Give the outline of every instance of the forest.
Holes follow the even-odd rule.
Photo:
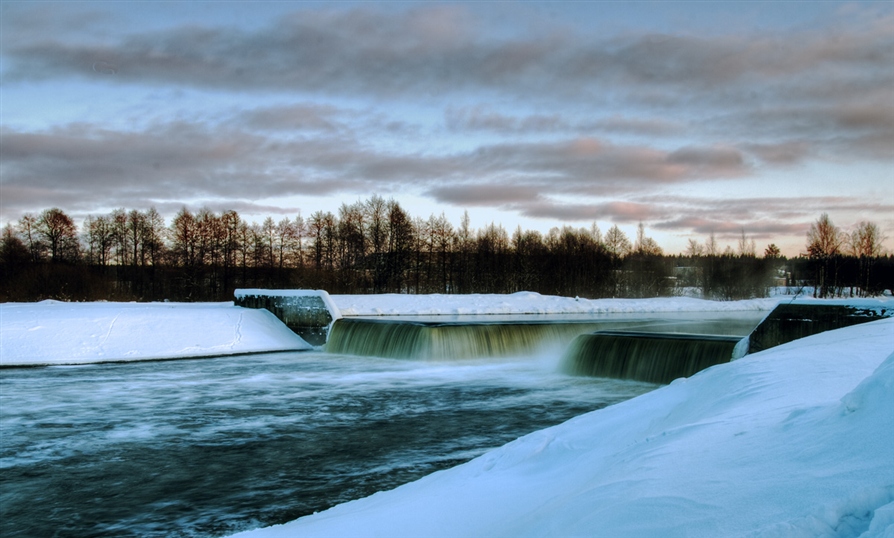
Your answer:
[[[120,209],[104,215],[86,217],[80,227],[59,207],[5,225],[0,240],[0,298],[1,302],[52,299],[71,301],[229,301],[236,288],[323,289],[335,294],[400,293],[508,293],[531,290],[542,294],[594,298],[617,297],[633,298],[684,295],[729,300],[766,296],[774,286],[806,287],[816,296],[872,296],[894,288],[894,258],[881,247],[885,237],[874,222],[860,222],[850,233],[840,229],[823,213],[811,227],[804,246],[808,254],[787,260],[772,243],[759,254],[755,242],[742,232],[737,248],[720,249],[713,233],[703,245],[691,239],[685,254],[667,255],[640,223],[633,239],[615,225],[604,233],[594,224],[586,228],[554,227],[547,233],[516,228],[511,233],[496,223],[472,230],[467,213],[456,227],[442,214],[423,218],[411,215],[396,201],[376,196],[341,206],[337,213],[318,211],[308,216],[248,223],[235,211],[181,210],[168,224],[153,207],[145,211]]]

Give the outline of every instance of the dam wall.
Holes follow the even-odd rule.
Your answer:
[[[326,343],[329,330],[334,321],[340,318],[339,311],[325,290],[278,290],[256,289],[236,289],[234,304],[241,307],[269,310],[288,327],[311,345],[321,346]]]
[[[829,301],[795,301],[779,305],[765,317],[747,337],[699,335],[691,334],[662,334],[628,331],[599,331],[578,336],[569,347],[562,361],[562,368],[568,374],[636,380],[657,383],[667,383],[679,377],[688,377],[705,368],[822,332],[891,317],[894,312],[892,301],[865,299],[844,299]]]
[[[578,336],[569,347],[562,360],[562,370],[571,375],[602,377],[666,384],[677,378],[690,376],[708,367],[731,361],[743,338],[736,336],[646,333],[623,331],[598,331]]]
[[[812,301],[797,301],[778,305],[755,329],[749,336],[748,353],[754,353],[767,349],[801,338],[827,331],[890,317],[894,314],[894,305],[889,301],[867,299],[855,300],[838,300],[818,302]]]
[[[326,352],[368,356],[430,360],[460,359],[484,357],[501,357],[532,353],[551,344],[564,346],[576,336],[599,327],[597,323],[577,322],[544,322],[446,323],[354,318],[341,318],[334,323],[326,347]]]

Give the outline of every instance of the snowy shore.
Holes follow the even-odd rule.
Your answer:
[[[239,534],[239,538],[320,537],[521,537],[525,536],[698,537],[829,537],[892,538],[894,528],[894,318],[816,335],[715,367],[633,399],[526,436],[460,466],[425,477],[421,480],[282,525]]]

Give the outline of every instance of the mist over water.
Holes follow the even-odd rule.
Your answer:
[[[566,376],[558,373],[559,352],[538,357],[422,362],[310,352],[197,360],[5,370],[0,375],[0,536],[214,536],[283,522],[413,480],[467,460],[525,434],[651,390],[656,385]]]

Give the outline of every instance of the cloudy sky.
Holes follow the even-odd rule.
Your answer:
[[[544,231],[558,225],[620,227],[632,234],[639,221],[668,252],[682,252],[689,237],[702,241],[713,231],[721,244],[734,244],[742,229],[762,247],[774,241],[790,256],[804,250],[806,230],[825,211],[845,230],[863,219],[876,222],[888,236],[894,236],[894,5],[890,2],[466,2],[462,3],[164,2],[4,2],[0,6],[0,182],[0,221],[5,223],[56,205],[79,218],[120,207],[143,209],[154,206],[168,218],[182,207],[236,210],[250,221],[331,210],[374,194],[397,199],[415,216],[445,213],[455,225],[467,209],[475,228],[492,222]]]

